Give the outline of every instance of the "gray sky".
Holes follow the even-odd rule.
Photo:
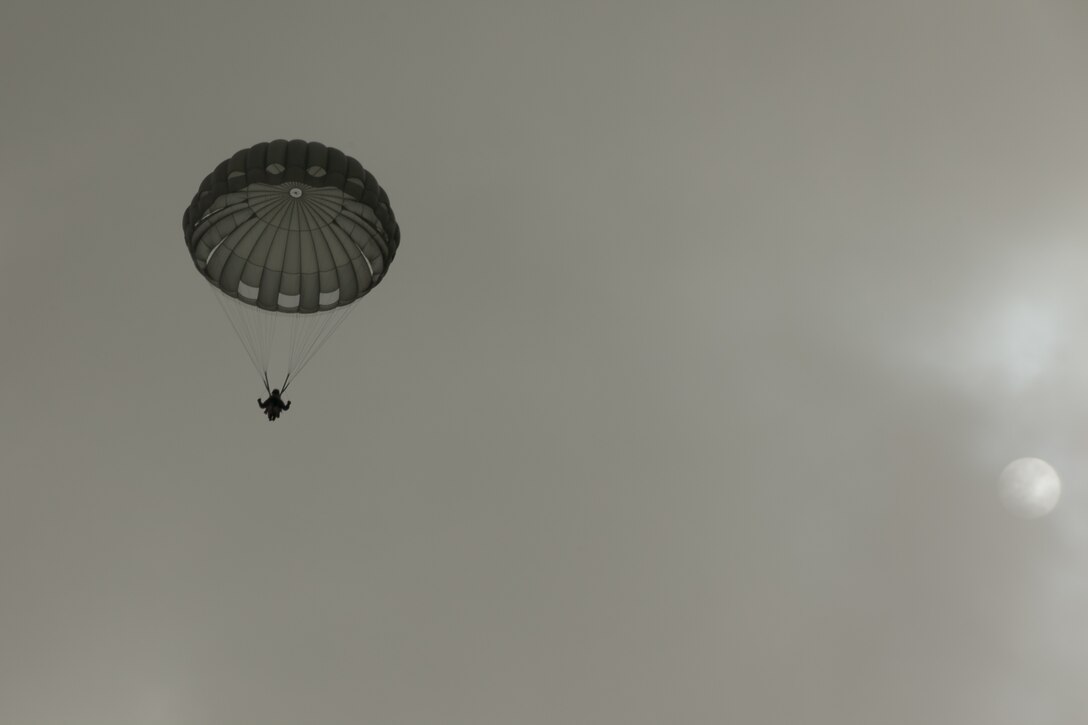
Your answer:
[[[1082,723],[1088,662],[1088,304],[1083,275],[1088,266],[1088,10],[1076,0],[919,0],[915,2],[473,2],[15,3],[0,10],[0,231],[0,722],[13,725],[594,724],[845,723],[995,725]],[[235,150],[278,137],[324,141],[360,159],[388,190],[404,234],[393,268],[292,388],[293,410],[270,426],[253,405],[260,390],[240,344],[186,256],[180,217],[204,175]],[[1006,463],[1023,455],[1047,458],[1063,477],[1063,500],[1049,518],[1021,521],[999,507],[995,480]]]

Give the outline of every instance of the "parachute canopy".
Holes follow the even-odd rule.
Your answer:
[[[357,160],[332,147],[298,140],[275,140],[238,151],[206,177],[183,216],[184,237],[195,267],[211,285],[267,387],[268,364],[277,327],[286,320],[291,326],[291,342],[284,387],[341,322],[352,304],[376,286],[384,277],[399,247],[400,232],[386,193]]]

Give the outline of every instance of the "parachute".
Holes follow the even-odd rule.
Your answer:
[[[400,231],[386,193],[356,159],[334,148],[298,140],[275,140],[238,151],[204,179],[183,217],[184,237],[193,262],[223,309],[268,392],[271,354],[286,344],[281,392],[290,384],[352,311],[355,303],[382,281],[399,247]]]

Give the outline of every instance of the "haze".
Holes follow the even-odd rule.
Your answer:
[[[1088,667],[1088,293],[1088,9],[1073,0],[650,2],[13,2],[0,11],[0,720],[12,725],[381,725],[1081,724]],[[389,192],[403,242],[389,273],[290,389],[294,407],[273,425],[255,407],[260,388],[236,337],[186,255],[180,217],[203,177],[238,149],[278,137],[323,141],[359,158]],[[1062,477],[1062,500],[1048,517],[1025,521],[1001,509],[997,487],[1001,469],[1018,457],[1044,458]]]

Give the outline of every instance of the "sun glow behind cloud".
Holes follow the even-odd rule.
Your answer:
[[[962,280],[952,299],[940,309],[930,309],[929,323],[904,343],[910,347],[900,351],[909,359],[963,391],[993,397],[1030,395],[1034,388],[1045,388],[1052,380],[1081,377],[1081,382],[1088,383],[1088,378],[1076,375],[1077,361],[1088,362],[1088,345],[1081,344],[1077,332],[1088,318],[1088,293],[1077,271],[1088,268],[1088,256],[1081,250],[1058,244],[1033,246],[1030,254],[1008,260],[994,259],[981,263]]]

